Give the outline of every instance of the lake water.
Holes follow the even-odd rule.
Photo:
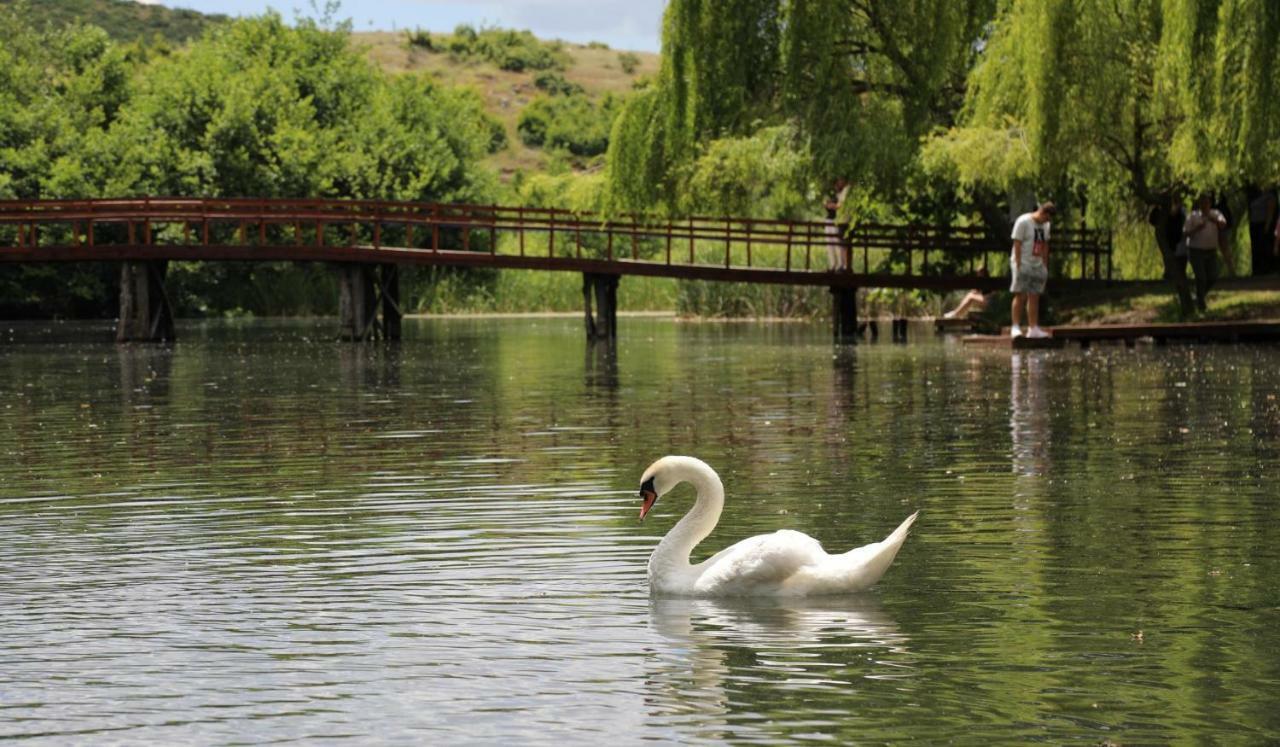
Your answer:
[[[579,320],[410,320],[404,343],[390,348],[332,343],[332,322],[181,325],[175,346],[113,346],[108,325],[0,325],[0,735],[65,743],[257,743],[277,741],[430,744],[907,742],[1256,743],[1280,741],[1280,347],[1125,347],[1019,353],[967,349],[913,328],[913,343],[834,348],[824,325],[691,324],[623,318],[616,350],[585,345]],[[649,599],[644,569],[649,551],[692,501],[687,485],[665,498],[646,522],[637,522],[639,475],[652,460],[667,453],[697,454],[719,470],[729,495],[723,520],[699,553],[775,528],[802,529],[835,551],[879,540],[915,509],[923,513],[894,565],[874,590],[851,598],[755,603]]]

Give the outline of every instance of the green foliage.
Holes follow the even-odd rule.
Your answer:
[[[458,26],[452,35],[444,39],[440,46],[457,60],[484,60],[497,65],[500,69],[517,72],[528,70],[562,70],[569,62],[560,42],[544,43],[527,30],[519,31],[495,28],[482,28],[478,30],[470,25],[463,24]]]
[[[815,201],[807,190],[808,160],[804,154],[804,147],[793,125],[764,128],[752,136],[724,138],[707,143],[695,159],[680,170],[679,209],[682,214],[709,214],[764,218],[801,218]]]
[[[1021,0],[1002,13],[978,65],[973,70],[961,125],[929,144],[931,167],[951,170],[963,182],[1004,188],[1030,185],[1086,190],[1094,205],[1110,205],[1104,218],[1114,218],[1118,206],[1155,203],[1171,192],[1239,187],[1249,183],[1270,184],[1280,178],[1280,148],[1273,135],[1280,123],[1280,107],[1276,95],[1280,75],[1280,5],[1256,0],[1121,0]],[[1017,158],[991,158],[974,144],[990,137],[1015,146]]]
[[[630,52],[620,52],[618,56],[619,65],[623,72],[629,75],[634,73],[639,68],[641,60],[638,55]]]
[[[104,30],[115,41],[136,41],[160,38],[172,43],[177,43],[198,37],[209,27],[227,22],[229,17],[219,14],[205,14],[192,10],[168,7],[156,4],[145,4],[130,0],[0,0],[0,13],[11,7],[29,18],[39,18],[39,23],[53,29],[90,23]]]
[[[919,136],[954,118],[968,71],[996,8],[996,0],[922,0],[900,3],[851,3],[846,0],[787,2],[780,0],[672,0],[664,17],[662,67],[651,95],[631,98],[615,126],[609,157],[611,201],[623,210],[678,209],[677,171],[700,154],[699,145],[726,137],[743,137],[782,123],[794,124],[807,151],[809,179],[824,185],[839,175],[872,186],[885,204],[911,206],[907,178],[919,148]]]
[[[136,54],[114,44],[100,28],[83,26],[44,31],[35,30],[20,12],[0,9],[0,125],[0,199],[149,195],[300,197],[342,197],[452,202],[489,202],[497,187],[493,176],[480,166],[480,159],[506,142],[502,124],[484,114],[483,102],[475,91],[446,88],[423,76],[383,74],[350,45],[347,26],[325,29],[317,21],[301,20],[291,27],[275,14],[215,26],[184,50],[164,55]],[[235,308],[258,314],[326,312],[333,304],[332,284],[324,271],[286,265],[245,266],[212,263],[174,268],[173,291],[180,313],[218,313]],[[24,314],[112,314],[117,270],[106,265],[67,265],[52,274],[38,267],[11,266],[0,269],[0,297]],[[0,240],[11,241],[11,230],[0,228]]]
[[[697,281],[682,281],[679,285],[676,309],[681,316],[775,318],[815,317],[828,311],[830,297],[827,289],[802,286],[785,286]]]
[[[484,115],[478,94],[443,88],[422,76],[386,77],[349,46],[346,30],[328,31],[305,19],[290,29],[278,15],[270,14],[217,29],[182,54],[154,65],[141,78],[137,92],[112,132],[111,146],[122,162],[107,193],[282,197],[316,196],[455,201],[482,200],[493,187],[475,164],[494,147],[498,125]]]
[[[607,148],[611,127],[619,108],[618,99],[610,95],[605,96],[599,103],[595,103],[582,93],[563,96],[545,96],[534,100],[521,112],[517,124],[517,131],[525,145],[565,150],[574,155],[587,157],[603,154]]]
[[[542,72],[535,76],[534,84],[536,88],[550,95],[562,95],[567,96],[584,93],[582,86],[567,80],[562,74],[555,72]]]
[[[59,29],[35,30],[29,22],[30,11],[21,6],[0,8],[0,87],[0,199],[72,198],[96,195],[103,176],[93,156],[127,101],[130,63],[124,51],[114,45],[101,29],[77,25]],[[116,269],[109,264],[80,264],[60,267],[5,264],[0,271],[0,307],[15,315],[63,316],[76,315],[106,316],[113,312]],[[12,227],[0,227],[0,243],[12,244],[16,238]]]

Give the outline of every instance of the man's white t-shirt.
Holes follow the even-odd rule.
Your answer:
[[[1184,232],[1187,236],[1188,246],[1192,248],[1217,250],[1219,246],[1219,228],[1220,222],[1226,222],[1223,216],[1217,209],[1210,209],[1207,215],[1197,209],[1192,211],[1184,224]],[[1188,233],[1203,225],[1206,227],[1196,232]]]
[[[1050,222],[1038,223],[1033,218],[1033,213],[1025,213],[1020,216],[1015,223],[1012,233],[1012,239],[1021,242],[1021,263],[1025,268],[1029,263],[1034,264],[1046,269],[1044,261],[1048,253],[1048,244],[1050,232]],[[1011,262],[1016,260],[1012,257],[1011,251]]]

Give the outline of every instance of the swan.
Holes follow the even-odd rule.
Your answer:
[[[684,456],[664,456],[644,471],[639,492],[642,502],[639,520],[643,520],[661,497],[682,482],[690,482],[698,492],[694,506],[664,537],[649,558],[648,575],[652,595],[692,597],[777,596],[796,597],[852,593],[868,589],[881,578],[900,549],[919,511],[908,517],[886,539],[836,555],[826,553],[818,541],[798,531],[784,530],[745,539],[696,564],[690,564],[690,552],[716,527],[723,508],[724,488],[716,472],[700,459]]]

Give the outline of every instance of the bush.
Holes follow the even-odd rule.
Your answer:
[[[411,49],[416,48],[425,50],[430,52],[435,50],[431,35],[428,31],[418,30],[406,31],[406,44]]]
[[[630,52],[621,52],[618,56],[618,61],[623,72],[629,75],[633,74],[639,67],[641,63],[639,56]]]
[[[584,93],[584,89],[579,85],[566,80],[563,75],[553,72],[542,72],[535,77],[534,83],[537,88],[551,95],[571,95]]]
[[[494,28],[476,30],[473,26],[464,24],[457,27],[452,35],[445,40],[443,45],[451,55],[460,60],[483,60],[493,63],[501,69],[511,71],[563,69],[567,65],[568,59],[560,42],[543,43],[528,31],[517,31]]]
[[[583,94],[538,98],[521,112],[517,125],[517,133],[527,146],[562,149],[576,156],[593,156],[601,154],[607,149],[612,122],[619,109],[618,99],[608,95],[597,105]]]

